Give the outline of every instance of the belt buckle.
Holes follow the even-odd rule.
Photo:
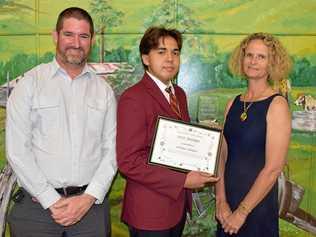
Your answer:
[[[63,189],[64,195],[64,196],[68,196],[67,189],[66,187],[61,188]]]

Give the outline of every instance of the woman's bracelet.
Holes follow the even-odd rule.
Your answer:
[[[242,214],[246,216],[251,212],[250,208],[243,202],[242,201],[239,205],[237,210]]]

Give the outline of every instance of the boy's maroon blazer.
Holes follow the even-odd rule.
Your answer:
[[[185,182],[186,174],[163,167],[148,164],[148,159],[153,138],[157,119],[159,115],[175,119],[179,119],[172,110],[169,103],[153,80],[145,73],[141,81],[125,91],[119,99],[117,118],[117,139],[116,144],[118,168],[127,181],[124,195],[122,215],[122,220],[129,225],[138,229],[149,230],[161,230],[168,229],[176,225],[181,219],[185,211],[190,211],[192,199],[191,191],[183,187]],[[182,89],[174,84],[175,94],[178,100],[183,121],[189,121],[186,95]]]

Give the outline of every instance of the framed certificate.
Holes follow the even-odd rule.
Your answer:
[[[222,138],[222,129],[215,127],[213,128],[189,123],[159,116],[157,121],[155,134],[148,163],[150,164],[161,165],[184,172],[191,171],[201,171],[216,175]]]

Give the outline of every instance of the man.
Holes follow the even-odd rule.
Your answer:
[[[180,119],[184,121],[189,121],[186,96],[181,88],[170,82],[177,74],[179,69],[182,40],[181,34],[176,30],[171,30],[163,28],[152,27],[147,30],[141,40],[139,48],[143,65],[146,71],[141,81],[124,92],[119,101],[117,125],[117,158],[119,170],[127,179],[122,214],[122,219],[129,227],[130,237],[181,237],[186,218],[186,212],[191,209],[191,193],[189,189],[203,187],[206,183],[218,180],[207,174],[192,171],[187,174],[175,171],[162,167],[147,164],[158,115],[175,119]]]
[[[53,36],[56,47],[56,58],[48,64],[42,64],[27,72],[14,89],[8,101],[7,108],[7,122],[6,133],[7,157],[17,176],[21,189],[14,197],[15,203],[9,217],[9,223],[14,236],[18,237],[37,236],[44,237],[77,236],[88,237],[95,236],[102,237],[107,236],[109,229],[109,212],[108,203],[105,196],[109,189],[113,178],[116,172],[115,147],[116,125],[116,103],[113,91],[105,81],[97,76],[95,72],[87,65],[87,60],[94,38],[94,29],[92,20],[89,14],[83,9],[73,7],[66,9],[60,13]]]

